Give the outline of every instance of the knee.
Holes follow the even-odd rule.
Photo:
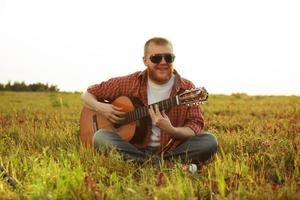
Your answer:
[[[211,154],[217,153],[216,152],[218,149],[218,143],[217,139],[213,134],[209,133],[203,133],[199,135],[196,137],[201,137],[201,145],[205,144],[205,145],[207,149],[207,151],[211,152]],[[205,141],[204,143],[202,142]]]
[[[218,143],[217,139],[213,134],[207,133],[207,137],[210,138],[208,140],[210,141],[210,145],[213,152],[215,153],[217,151],[218,147]]]
[[[102,148],[106,149],[112,146],[113,137],[114,133],[112,132],[101,129],[96,132],[95,133],[93,137],[93,142],[94,148],[98,149]]]

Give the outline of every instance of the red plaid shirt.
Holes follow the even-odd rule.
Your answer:
[[[147,94],[147,70],[143,71],[139,71],[129,75],[110,79],[101,83],[90,86],[87,91],[95,96],[99,100],[105,100],[112,101],[117,98],[121,96],[126,96],[132,99],[136,98],[140,100],[144,105],[148,105]],[[167,110],[166,113],[174,127],[183,127],[183,126],[191,128],[196,134],[200,134],[203,128],[204,124],[204,120],[199,107],[197,106],[178,105]],[[183,78],[174,70],[175,78],[175,83],[172,89],[170,96],[171,97],[181,93],[186,90],[194,87],[193,83]],[[151,128],[151,121],[150,117],[146,118],[147,122],[147,127],[146,131],[145,136],[141,141],[133,143],[137,148],[143,148],[147,147],[152,133]],[[167,144],[171,137],[167,132],[161,131],[160,138],[160,150]],[[171,150],[175,149],[177,145],[184,141],[176,139],[172,145]]]

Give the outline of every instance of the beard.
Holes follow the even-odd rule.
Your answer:
[[[148,67],[148,75],[151,80],[158,84],[163,84],[167,82],[171,77],[173,73],[173,66],[171,65],[157,65],[153,67]]]

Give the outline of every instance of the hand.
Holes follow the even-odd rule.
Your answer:
[[[165,113],[165,111],[160,112],[157,104],[154,106],[150,106],[149,111],[150,116],[152,120],[152,123],[159,128],[164,131],[168,133],[173,133],[175,129],[171,123],[169,118],[168,117]]]
[[[119,124],[125,119],[124,115],[125,117],[126,112],[122,111],[122,108],[112,105],[113,104],[101,103],[99,101],[99,103],[96,110],[97,110],[97,112],[101,114],[109,121],[114,124]]]

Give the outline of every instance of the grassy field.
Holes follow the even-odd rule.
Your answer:
[[[80,99],[80,94],[64,93],[26,93],[0,92],[0,162],[17,182],[16,187],[11,187],[4,178],[0,178],[0,199],[164,199],[287,199],[300,199],[300,97],[292,96],[287,97],[275,96],[248,96],[244,94],[235,94],[230,96],[216,95],[211,95],[206,104],[202,105],[206,123],[205,129],[217,136],[220,147],[216,157],[209,162],[199,167],[197,173],[193,174],[182,170],[181,164],[176,163],[171,167],[164,163],[157,167],[149,165],[139,166],[133,163],[124,161],[114,150],[109,155],[100,153],[96,154],[82,147],[80,143],[79,128],[79,117],[82,105]]]

